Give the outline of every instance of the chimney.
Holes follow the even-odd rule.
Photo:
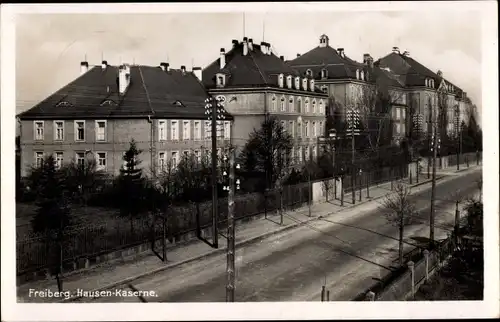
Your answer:
[[[181,71],[183,75],[186,73],[186,68],[183,64],[181,67]]]
[[[440,70],[437,71],[437,76],[440,77],[444,76],[443,75],[442,71]]]
[[[202,71],[201,67],[193,67],[192,70],[194,75],[198,78],[201,83],[202,80]]]
[[[107,61],[103,60],[101,66],[104,71],[106,69],[108,65]]]
[[[280,56],[280,58],[283,62],[284,60],[284,56]]]
[[[253,39],[251,38],[249,39],[248,40],[248,49],[251,51],[253,51]]]
[[[271,43],[270,45],[270,43],[266,43],[267,47],[266,51],[267,55],[272,55]]]
[[[243,40],[243,54],[245,57],[248,53],[248,44],[247,37],[244,37]]]
[[[81,75],[85,74],[88,70],[89,64],[88,66],[88,62],[84,61],[82,62],[81,63]]]
[[[261,47],[261,52],[264,54],[266,54],[266,48],[267,50],[266,44],[265,42],[261,42],[260,47],[261,45],[260,49]]]
[[[364,64],[370,67],[371,69],[373,66],[373,59],[369,53],[365,53],[363,56],[363,60]]]
[[[237,46],[238,46],[239,42],[238,40],[234,39],[232,41],[233,48]]]
[[[222,48],[220,50],[220,69],[223,69],[224,68],[226,64],[225,57],[225,50],[226,49]]]
[[[168,64],[164,62],[161,62],[160,65],[160,69],[161,67],[162,71],[166,71],[167,69]]]
[[[298,52],[296,57],[300,57],[302,55],[299,53]]]
[[[338,48],[337,51],[340,57],[342,58],[346,57],[344,55],[344,48]]]
[[[119,68],[119,76],[118,78],[119,92],[122,96],[124,94],[130,82],[130,71],[129,67],[125,65],[121,65]]]

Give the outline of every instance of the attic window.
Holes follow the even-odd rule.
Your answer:
[[[281,89],[284,85],[284,75],[282,74],[280,74],[278,78],[278,84]]]
[[[306,71],[306,75],[310,77],[312,76],[312,70],[309,69]]]
[[[225,85],[225,75],[223,74],[217,74],[216,79],[216,83],[217,87],[224,87]]]
[[[328,88],[326,85],[323,85],[321,88],[322,92],[326,94],[327,94]]]
[[[55,106],[60,107],[60,106],[64,107],[69,107],[73,105],[66,101],[62,101],[60,102]]]
[[[321,72],[321,78],[327,78],[328,76],[328,71],[325,69],[324,68]]]
[[[178,101],[173,102],[173,105],[180,106],[184,106],[181,101],[177,100]]]
[[[116,103],[114,101],[110,100],[106,100],[100,104],[102,105],[100,106],[105,106],[116,105]]]
[[[360,78],[361,80],[365,80],[365,78],[364,71],[361,71],[360,74]]]
[[[360,71],[358,70],[356,70],[356,79],[358,79],[359,81],[360,77]]]

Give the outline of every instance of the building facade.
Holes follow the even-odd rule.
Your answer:
[[[28,174],[31,167],[39,165],[47,154],[53,154],[58,166],[71,161],[82,163],[89,158],[95,158],[98,169],[117,175],[124,164],[123,156],[133,138],[141,152],[141,165],[145,174],[155,175],[169,164],[176,166],[184,153],[193,152],[200,157],[205,153],[209,153],[211,148],[211,125],[205,114],[205,100],[209,95],[195,74],[201,72],[200,67],[188,72],[184,66],[179,69],[171,69],[167,63],[161,63],[159,67],[132,65],[112,66],[103,61],[101,65],[90,67],[86,61],[81,63],[82,72],[79,77],[32,108],[17,116],[20,124],[21,174],[24,176]],[[231,118],[228,114],[217,136],[221,147],[230,140],[230,124]]]
[[[316,86],[314,78],[301,75],[285,63],[283,57],[277,57],[273,52],[271,44],[263,42],[259,45],[245,37],[243,41],[233,40],[232,47],[227,53],[222,47],[219,58],[204,69],[202,75],[202,80],[211,95],[218,97],[223,96],[225,100],[225,108],[234,118],[234,143],[239,146],[244,145],[253,131],[258,128],[267,117],[274,116],[280,121],[284,129],[289,132],[294,139],[294,147],[293,151],[294,161],[299,164],[318,154],[317,138],[324,133],[327,96]]]

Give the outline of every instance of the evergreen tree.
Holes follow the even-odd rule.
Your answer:
[[[137,148],[136,142],[132,139],[129,148],[125,153],[123,157],[124,164],[120,170],[120,175],[118,179],[119,191],[120,191],[119,195],[121,199],[120,206],[120,214],[124,217],[129,217],[131,233],[135,232],[133,223],[134,218],[138,217],[145,205],[145,182],[140,164],[139,155],[143,152]]]

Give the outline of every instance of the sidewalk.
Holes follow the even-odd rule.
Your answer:
[[[73,294],[79,289],[91,290],[95,291],[112,288],[118,285],[126,283],[141,277],[154,274],[160,271],[208,257],[226,253],[226,239],[222,237],[219,240],[219,249],[213,249],[201,241],[194,241],[190,243],[173,247],[167,251],[167,263],[162,263],[159,258],[152,254],[145,254],[141,256],[112,263],[106,263],[80,273],[71,275],[63,278],[63,287],[65,291],[69,291]],[[236,221],[236,247],[240,247],[245,244],[255,242],[259,240],[297,227],[305,223],[330,214],[340,213],[344,210],[381,198],[391,192],[391,183],[370,187],[370,198],[366,199],[366,187],[363,191],[362,202],[359,201],[359,191],[356,191],[356,205],[352,204],[351,193],[344,194],[344,206],[340,206],[340,200],[331,200],[327,202],[319,203],[311,206],[311,217],[309,217],[309,208],[305,206],[294,211],[288,211],[283,217],[283,225],[279,225],[280,217],[277,213],[267,215],[267,219],[259,219],[244,223]],[[62,299],[54,298],[29,297],[29,289],[58,291],[55,279],[50,279],[24,284],[17,288],[18,302],[39,302],[43,300],[47,302],[56,302]],[[418,184],[414,182],[413,186],[419,186],[431,181],[425,178],[421,178]]]

